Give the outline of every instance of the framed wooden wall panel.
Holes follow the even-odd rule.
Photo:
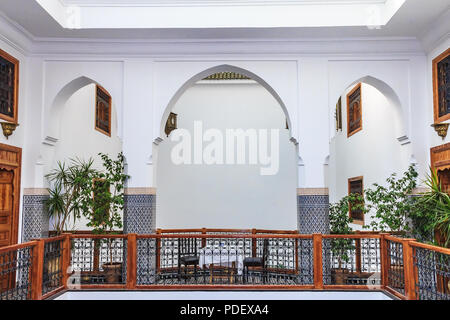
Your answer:
[[[349,92],[347,96],[347,127],[348,137],[349,137],[362,130],[362,97],[361,82],[356,87]]]
[[[450,48],[444,52],[433,60],[432,64],[433,74],[433,90],[434,112],[434,123],[440,123],[449,119],[450,119]]]
[[[349,195],[353,193],[359,193],[363,195],[364,191],[363,176],[358,176],[360,177],[349,178],[348,181],[348,193]],[[349,211],[349,216],[354,219],[353,220],[354,225],[355,224],[364,225],[364,213],[362,213],[359,217],[355,217],[352,213],[352,209],[350,206]],[[359,188],[360,186],[360,192],[358,191],[353,190],[355,186],[357,183]]]
[[[430,157],[431,167],[436,170],[441,170],[450,169],[450,143],[446,143],[446,144],[435,147],[430,149]]]
[[[101,86],[97,85],[96,88],[96,92],[95,115],[95,130],[96,130],[110,137],[111,137],[111,123],[112,99],[109,93]]]
[[[10,122],[17,123],[18,121],[18,106],[19,84],[19,61],[15,58],[4,51],[0,49],[0,119]]]

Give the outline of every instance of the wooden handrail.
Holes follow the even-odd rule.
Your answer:
[[[272,239],[270,238],[277,239],[311,239],[313,235],[309,235],[299,234],[295,235],[263,234],[241,234],[243,235],[229,234],[224,235],[216,234],[205,234],[207,235],[201,234],[152,234],[150,235],[138,235],[138,239],[146,239],[144,238],[150,239],[154,238],[155,239],[162,239],[185,238],[197,238],[201,239],[206,238],[216,239],[225,238],[254,239],[263,239],[267,238]],[[369,238],[363,236],[361,238]],[[87,237],[80,237],[83,238],[89,238]]]
[[[413,241],[409,243],[412,247],[416,247],[430,250],[436,252],[441,253],[446,255],[450,255],[450,249],[448,248],[440,247],[422,243],[415,241]]]
[[[298,230],[280,230],[258,229],[239,229],[217,228],[195,228],[191,229],[157,229],[160,234],[175,233],[195,233],[193,232],[205,234],[217,232],[220,233],[244,233],[253,234],[251,233],[258,234],[262,233],[271,234],[298,234]]]
[[[7,252],[14,251],[25,248],[29,247],[33,247],[37,245],[38,243],[38,241],[29,241],[31,242],[20,243],[22,244],[17,244],[0,248],[0,254],[3,253]]]
[[[67,282],[68,276],[67,271],[70,264],[71,246],[71,240],[84,238],[96,240],[105,239],[127,239],[127,247],[126,264],[127,270],[127,280],[125,285],[95,285],[99,288],[113,288],[133,290],[141,288],[137,283],[137,243],[139,239],[155,239],[157,244],[156,256],[157,260],[156,265],[157,271],[159,267],[159,247],[161,243],[161,239],[192,238],[202,239],[202,243],[206,243],[206,239],[219,239],[223,238],[238,239],[252,239],[252,252],[257,239],[311,239],[313,246],[313,269],[314,289],[320,290],[327,289],[353,289],[362,288],[362,286],[343,285],[323,285],[323,239],[343,238],[359,240],[364,239],[380,239],[381,288],[393,293],[399,297],[409,299],[417,299],[415,288],[418,271],[414,263],[414,249],[421,248],[450,256],[450,249],[417,242],[413,239],[398,238],[388,234],[375,234],[359,233],[347,235],[297,234],[276,233],[266,234],[258,234],[256,229],[252,229],[250,234],[207,234],[207,229],[203,228],[200,234],[167,234],[160,230],[155,234],[142,235],[132,234],[122,235],[65,234],[52,238],[35,240],[25,243],[0,248],[0,253],[15,251],[25,248],[32,248],[31,283],[31,299],[38,299],[46,298],[52,294],[42,295],[45,243],[62,240],[62,287],[67,288]],[[404,295],[388,287],[389,260],[388,251],[388,241],[402,244],[403,248]],[[296,243],[295,249],[296,255],[295,270],[298,270],[298,247]],[[94,285],[84,285],[82,288],[94,288]]]

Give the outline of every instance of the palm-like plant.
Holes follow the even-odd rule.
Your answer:
[[[421,195],[415,202],[410,214],[416,235],[423,241],[431,242],[437,244],[436,242],[432,240],[434,231],[439,230],[445,239],[445,245],[448,246],[450,242],[450,197],[443,189],[436,170],[430,167],[430,172],[427,176],[424,182],[430,191],[421,194]]]
[[[94,177],[98,176],[98,172],[93,167],[93,158],[86,161],[77,159],[70,159],[69,166],[64,162],[57,162],[57,168],[51,171],[46,177],[49,181],[52,187],[48,189],[49,195],[49,199],[45,201],[45,206],[50,217],[53,218],[54,228],[57,234],[61,234],[68,226],[69,221],[73,220],[73,223],[89,210],[91,206],[92,181]]]

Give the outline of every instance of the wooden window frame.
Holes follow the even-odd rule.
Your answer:
[[[359,176],[357,177],[349,178],[348,181],[348,195],[352,194],[351,193],[351,183],[357,181],[361,181],[362,190],[362,194],[360,195],[364,196],[364,180],[363,176]],[[351,212],[351,206],[349,206],[349,217],[352,218],[353,218],[353,222],[351,223],[359,225],[364,226],[365,222],[364,215],[362,216],[362,220],[357,220],[352,217]]]
[[[111,137],[111,133],[112,129],[111,124],[112,112],[111,114],[112,106],[112,98],[108,91],[101,86],[97,84],[96,86],[95,95],[95,109],[94,126],[95,130],[96,130],[110,137]],[[98,127],[97,126],[97,113],[98,97],[97,90],[101,91],[109,97],[109,102],[108,109],[109,107],[108,118],[108,124],[110,132],[108,132]]]
[[[342,131],[342,97],[339,97],[338,101],[336,105],[335,117],[336,123],[336,132],[341,131]]]
[[[13,105],[14,113],[13,117],[8,116],[0,113],[0,119],[7,121],[7,122],[18,123],[18,113],[19,91],[19,60],[15,58],[6,52],[0,49],[0,56],[5,59],[7,60],[15,66],[14,83],[14,100]]]
[[[434,123],[440,123],[450,119],[450,113],[443,116],[439,117],[439,105],[438,84],[438,80],[437,69],[438,63],[449,56],[450,56],[450,48],[447,49],[447,50],[435,58],[432,62],[433,85],[433,101],[434,109],[433,107],[434,115]]]
[[[362,106],[363,106],[362,101],[362,83],[360,83],[354,87],[347,95],[347,131],[348,137],[350,137],[363,129],[363,121],[362,117],[363,113]],[[361,118],[360,125],[359,127],[351,132],[350,131],[350,97],[353,93],[357,91],[359,88],[360,90],[360,97],[361,95],[360,102]]]

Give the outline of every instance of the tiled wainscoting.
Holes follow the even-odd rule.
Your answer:
[[[150,234],[155,232],[156,214],[156,191],[152,188],[127,188],[124,200],[124,225],[123,229],[124,233]]]
[[[22,216],[22,242],[30,241],[32,239],[48,237],[49,225],[49,219],[44,206],[44,202],[48,197],[48,193],[46,189],[24,189]]]
[[[322,188],[305,188],[303,189],[298,189],[297,195],[298,211],[298,229],[301,234],[306,234],[321,233],[325,234],[329,233],[329,202],[328,189]]]

